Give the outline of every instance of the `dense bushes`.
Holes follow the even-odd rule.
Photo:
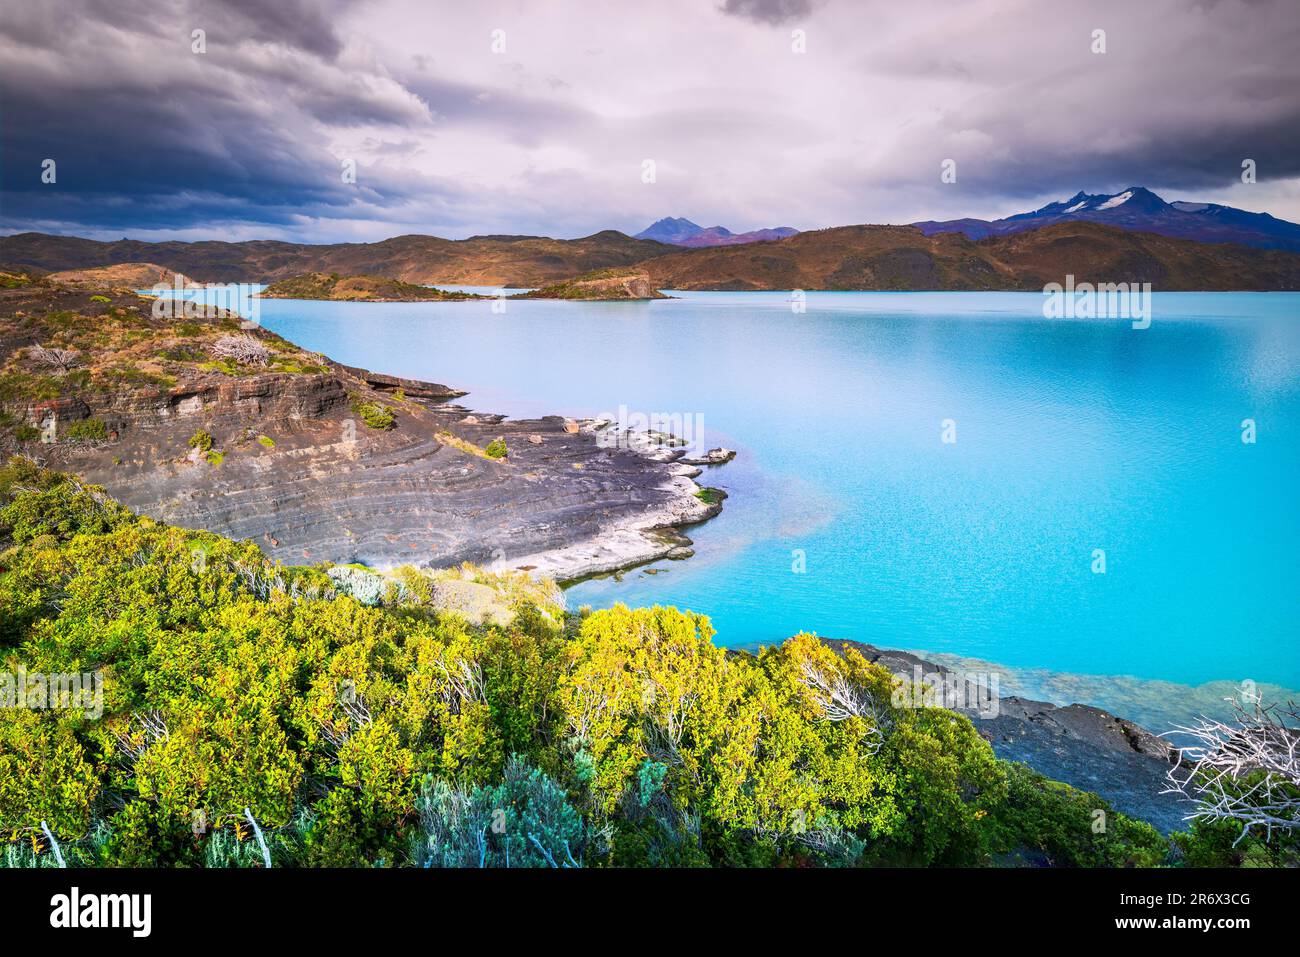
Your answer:
[[[1063,865],[1157,863],[1168,848],[1151,828],[1110,811],[1103,802],[999,761],[965,718],[947,711],[891,707],[892,676],[851,651],[841,655],[805,634],[753,656],[730,654],[712,644],[708,618],[670,608],[614,609],[570,617],[546,599],[510,596],[517,612],[509,627],[471,627],[455,616],[430,610],[413,587],[396,607],[368,607],[335,592],[330,577],[316,569],[285,569],[266,560],[256,547],[135,517],[94,489],[16,461],[0,473],[0,670],[54,673],[97,671],[103,678],[102,717],[71,710],[0,709],[0,843],[10,864],[47,863],[40,822],[50,825],[70,862],[114,865],[261,866],[244,808],[264,830],[274,865],[572,866],[577,865],[980,864],[1022,847]],[[1111,826],[1100,836],[1091,828],[1093,808],[1107,808]]]

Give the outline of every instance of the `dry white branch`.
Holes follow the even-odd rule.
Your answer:
[[[257,339],[250,335],[229,335],[217,340],[212,347],[212,354],[218,358],[227,358],[243,364],[256,365],[268,365],[271,357],[271,351]]]
[[[29,348],[28,355],[31,360],[44,367],[54,369],[63,374],[68,373],[80,363],[80,355],[75,349],[51,348],[37,345]]]
[[[1203,717],[1190,726],[1176,727],[1173,732],[1191,737],[1192,745],[1177,748],[1178,761],[1168,774],[1170,785],[1163,793],[1182,794],[1198,804],[1187,820],[1233,820],[1243,825],[1237,844],[1253,829],[1262,829],[1270,838],[1274,828],[1289,829],[1300,827],[1300,711],[1295,704],[1267,706],[1251,701],[1249,708],[1232,700],[1233,718],[1226,722]]]
[[[461,658],[449,665],[444,654],[435,661],[446,682],[438,693],[452,714],[459,714],[464,703],[486,702],[485,683],[480,663]]]
[[[132,769],[138,760],[155,742],[169,739],[169,729],[161,711],[153,710],[133,715],[125,730],[115,730],[123,765]]]
[[[885,719],[884,711],[870,693],[856,685],[840,672],[836,671],[829,672],[816,666],[813,662],[804,662],[799,680],[811,693],[816,703],[823,712],[823,720],[833,722],[843,721],[855,717],[864,719],[870,726],[865,736],[872,738],[871,747],[878,750],[883,741],[882,727]]]
[[[270,852],[261,829],[257,823],[250,809],[247,805],[244,809],[245,816],[252,828],[263,857],[264,865],[267,869],[271,869],[272,863]]]

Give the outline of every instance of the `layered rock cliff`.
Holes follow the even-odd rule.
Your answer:
[[[562,580],[671,554],[683,544],[652,530],[702,520],[719,509],[695,496],[694,468],[673,461],[680,453],[655,455],[598,446],[594,423],[579,424],[560,417],[515,421],[470,412],[447,401],[463,393],[443,386],[345,367],[222,313],[158,318],[150,301],[124,289],[96,295],[39,279],[0,291],[0,453],[18,451],[92,481],[138,512],[178,525],[256,540],[268,553],[289,563],[362,562],[379,568],[404,564],[446,566],[468,560],[500,567],[531,564]],[[255,358],[247,362],[222,356],[232,338]],[[66,356],[70,368],[52,367],[41,350]]]

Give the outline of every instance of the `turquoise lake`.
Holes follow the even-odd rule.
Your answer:
[[[730,493],[723,515],[691,530],[696,556],[577,585],[569,589],[570,606],[669,603],[710,614],[722,645],[776,642],[798,630],[930,653],[949,661],[991,662],[1003,671],[1002,690],[1100,705],[1157,725],[1215,705],[1242,682],[1300,689],[1300,504],[1300,294],[1155,294],[1151,328],[1134,330],[1126,320],[1045,320],[1039,293],[813,293],[803,314],[793,313],[788,293],[678,293],[678,299],[640,303],[510,302],[500,315],[485,302],[396,304],[265,301],[260,321],[274,331],[343,362],[467,389],[466,406],[520,417],[635,412],[702,416],[705,445],[739,449],[738,459],[699,478]],[[1255,421],[1256,442],[1242,442],[1245,419]],[[1097,548],[1105,552],[1105,574],[1094,573]],[[955,427],[955,442],[942,441],[945,419]]]

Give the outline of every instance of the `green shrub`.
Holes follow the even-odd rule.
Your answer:
[[[436,606],[443,579],[408,571],[375,608],[342,593],[322,569],[287,568],[266,558],[256,546],[135,517],[95,488],[16,459],[0,469],[0,652],[34,674],[103,669],[106,687],[99,721],[69,713],[0,707],[0,862],[43,867],[49,860],[33,828],[47,820],[72,862],[97,866],[262,866],[242,813],[250,807],[278,865],[749,866],[983,864],[1025,852],[1047,863],[1080,867],[1162,864],[1170,845],[1150,827],[1112,811],[1101,799],[998,760],[965,717],[939,708],[894,708],[894,677],[859,654],[802,633],[752,656],[715,645],[708,617],[672,608],[614,608],[566,617],[555,602],[513,585],[511,623],[478,627]],[[1224,849],[1230,835],[1199,830],[1179,842],[1187,863],[1257,863],[1258,849],[1237,860]],[[847,689],[856,709],[830,721],[825,688]],[[1097,809],[1107,812],[1104,832],[1094,829]]]
[[[1078,867],[1152,867],[1164,863],[1169,855],[1171,845],[1150,825],[1117,812],[1101,797],[1049,779],[1022,764],[1006,763],[1008,795],[992,823],[995,843],[1002,852],[1027,850],[1040,853],[1048,864]]]
[[[506,765],[502,782],[494,787],[476,787],[466,791],[427,775],[416,802],[422,831],[415,840],[412,854],[417,865],[429,867],[493,867],[564,868],[581,866],[584,849],[582,818],[570,804],[566,792],[554,780],[516,755]]]
[[[212,449],[214,442],[213,438],[207,430],[200,429],[189,439],[188,443],[189,447],[197,449],[205,453]]]
[[[390,430],[395,427],[396,421],[395,414],[391,408],[376,402],[355,402],[352,407],[354,412],[359,415],[368,427],[382,431]]]
[[[488,444],[484,451],[489,458],[500,459],[507,457],[508,453],[508,448],[504,438],[497,438]]]
[[[87,419],[74,422],[64,431],[65,439],[75,442],[87,442],[104,441],[108,438],[107,427],[103,421],[96,419]]]

